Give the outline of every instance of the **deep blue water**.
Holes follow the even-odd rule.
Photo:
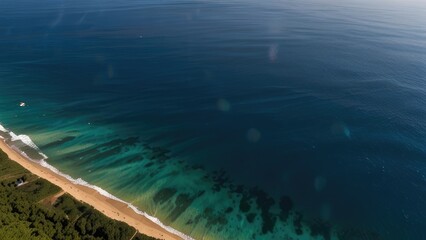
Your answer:
[[[49,157],[48,162],[65,172],[102,187],[195,238],[240,239],[284,239],[289,236],[311,239],[312,233],[295,234],[294,227],[279,224],[286,221],[278,204],[282,196],[288,196],[294,204],[290,214],[300,212],[308,226],[315,218],[343,229],[357,229],[346,235],[346,239],[373,239],[376,234],[382,239],[426,239],[426,4],[419,2],[387,1],[373,2],[354,1],[184,1],[178,0],[156,1],[26,1],[3,0],[0,5],[0,123],[15,132],[29,135]],[[250,199],[251,209],[246,212],[242,206],[245,198]],[[180,194],[188,205],[178,204]],[[17,106],[23,100],[27,107]],[[228,221],[221,220],[220,215],[225,215]],[[250,213],[257,217],[250,222]]]

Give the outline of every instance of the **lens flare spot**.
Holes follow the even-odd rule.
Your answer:
[[[327,181],[324,177],[320,176],[317,176],[314,181],[314,187],[317,192],[321,192],[326,186],[327,185]]]
[[[218,99],[217,104],[217,108],[221,111],[226,112],[230,111],[231,107],[230,102],[223,98],[219,98],[221,99]]]
[[[261,137],[261,133],[258,129],[254,128],[252,128],[248,130],[246,135],[247,139],[249,142],[253,142],[254,143],[259,141]]]

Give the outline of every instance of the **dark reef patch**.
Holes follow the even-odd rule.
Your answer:
[[[204,218],[207,219],[207,226],[219,225],[221,226],[226,225],[228,221],[227,220],[225,215],[220,213],[215,213],[212,208],[206,208],[203,213]]]
[[[59,146],[64,144],[75,139],[77,137],[73,136],[68,136],[66,137],[61,139],[57,141],[52,142],[45,145],[41,146],[42,149],[50,148]]]
[[[293,207],[293,202],[290,197],[286,196],[282,196],[280,199],[279,204],[281,211],[279,216],[282,221],[286,221],[289,215],[290,211]]]
[[[198,215],[193,219],[189,219],[186,223],[186,225],[197,225],[200,220],[202,216],[203,215]]]
[[[88,148],[82,151],[77,151],[66,155],[66,156],[63,158],[72,160],[79,159],[85,159],[86,162],[88,158],[89,159],[93,159],[99,157],[103,157],[98,155],[100,154],[104,154],[105,156],[109,156],[106,153],[105,149],[121,149],[121,146],[130,146],[134,145],[139,141],[137,137],[129,137],[131,138],[123,139],[115,139],[105,143],[95,146]],[[115,152],[113,151],[108,153],[110,153],[110,154]]]
[[[294,224],[296,234],[300,235],[303,234],[302,225],[302,221],[303,217],[301,213],[297,212],[295,212],[294,220],[293,221],[293,226]]]
[[[155,163],[153,162],[148,162],[147,165],[146,163],[144,167],[148,168],[149,167],[150,167]]]
[[[215,192],[217,192],[219,191],[226,186],[227,183],[230,182],[229,177],[226,172],[225,170],[221,169],[221,170],[213,172],[212,179],[214,183],[212,190]]]
[[[129,163],[134,163],[139,162],[143,160],[143,157],[141,156],[130,156],[126,158],[124,158],[124,160],[125,162],[131,164]]]
[[[246,215],[246,218],[249,223],[253,223],[256,216],[256,214],[254,213],[250,213]]]
[[[63,158],[73,160],[78,159],[89,156],[91,156],[95,155],[99,153],[99,149],[98,151],[97,147],[91,147],[93,148],[88,148],[84,150],[80,151],[78,151],[71,153],[68,154]]]
[[[122,149],[122,147],[120,146],[116,146],[118,147],[115,147],[106,151],[101,152],[98,154],[89,158],[85,159],[87,161],[93,161],[97,159],[104,159],[109,157],[120,153]]]
[[[139,138],[137,137],[128,137],[130,138],[122,139],[115,139],[105,143],[98,146],[96,147],[99,149],[106,148],[110,148],[116,146],[121,146],[123,145],[128,146],[132,146],[136,145],[139,141]]]
[[[157,204],[161,204],[167,201],[171,198],[176,194],[177,190],[173,188],[164,188],[162,189],[156,193],[154,197],[153,196],[153,201]]]
[[[232,207],[228,207],[225,211],[226,214],[227,212],[227,214],[232,212],[233,210],[233,208]]]
[[[186,193],[182,193],[177,196],[175,200],[175,207],[172,211],[168,217],[168,219],[170,222],[174,222],[193,202],[194,200],[204,194],[204,191],[200,191],[197,195],[191,196],[192,195]]]
[[[237,187],[236,185],[235,192],[238,193],[242,194],[244,191],[244,186],[242,185],[238,185]]]
[[[315,237],[318,236],[323,236],[324,240],[330,240],[331,238],[331,224],[327,222],[326,222],[319,219],[309,223],[309,226],[311,230],[311,236]]]
[[[163,163],[170,158],[169,156],[170,150],[160,147],[151,147],[150,145],[146,144],[144,144],[144,147],[147,152],[146,153],[147,157],[150,159],[155,160],[161,163]]]
[[[262,228],[262,233],[267,233],[272,231],[275,225],[277,218],[275,215],[270,212],[270,208],[275,204],[275,201],[264,191],[258,188],[252,188],[250,191],[251,195],[255,196],[256,198],[256,202],[261,211],[261,216],[263,221]]]
[[[153,170],[149,172],[148,176],[151,178],[155,177],[156,175],[160,173],[160,171],[157,167],[157,169],[153,169]]]
[[[193,164],[195,165],[192,165],[191,169],[192,167],[192,170],[204,170],[205,168],[201,165],[197,164]]]
[[[244,193],[240,201],[239,207],[242,212],[248,212],[250,210],[250,206],[249,201],[250,199],[248,195]]]

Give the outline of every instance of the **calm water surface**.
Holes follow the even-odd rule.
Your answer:
[[[0,6],[0,124],[17,133],[29,135],[48,157],[49,163],[76,178],[80,177],[135,205],[169,225],[197,239],[353,239],[426,239],[426,3],[413,1],[290,1],[184,1],[180,0],[146,1],[125,0],[115,1],[56,1],[2,0]],[[21,100],[28,105],[19,108]]]

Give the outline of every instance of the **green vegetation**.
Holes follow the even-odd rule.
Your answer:
[[[85,240],[100,239],[151,240],[155,239],[139,233],[133,228],[122,222],[113,220],[105,216],[90,206],[80,202],[73,198],[69,195],[65,194],[56,199],[55,195],[60,194],[61,189],[45,180],[39,178],[29,172],[18,164],[12,161],[0,150],[0,239],[16,240],[27,239],[65,239],[76,240],[80,239]],[[23,183],[18,180],[23,180]]]

